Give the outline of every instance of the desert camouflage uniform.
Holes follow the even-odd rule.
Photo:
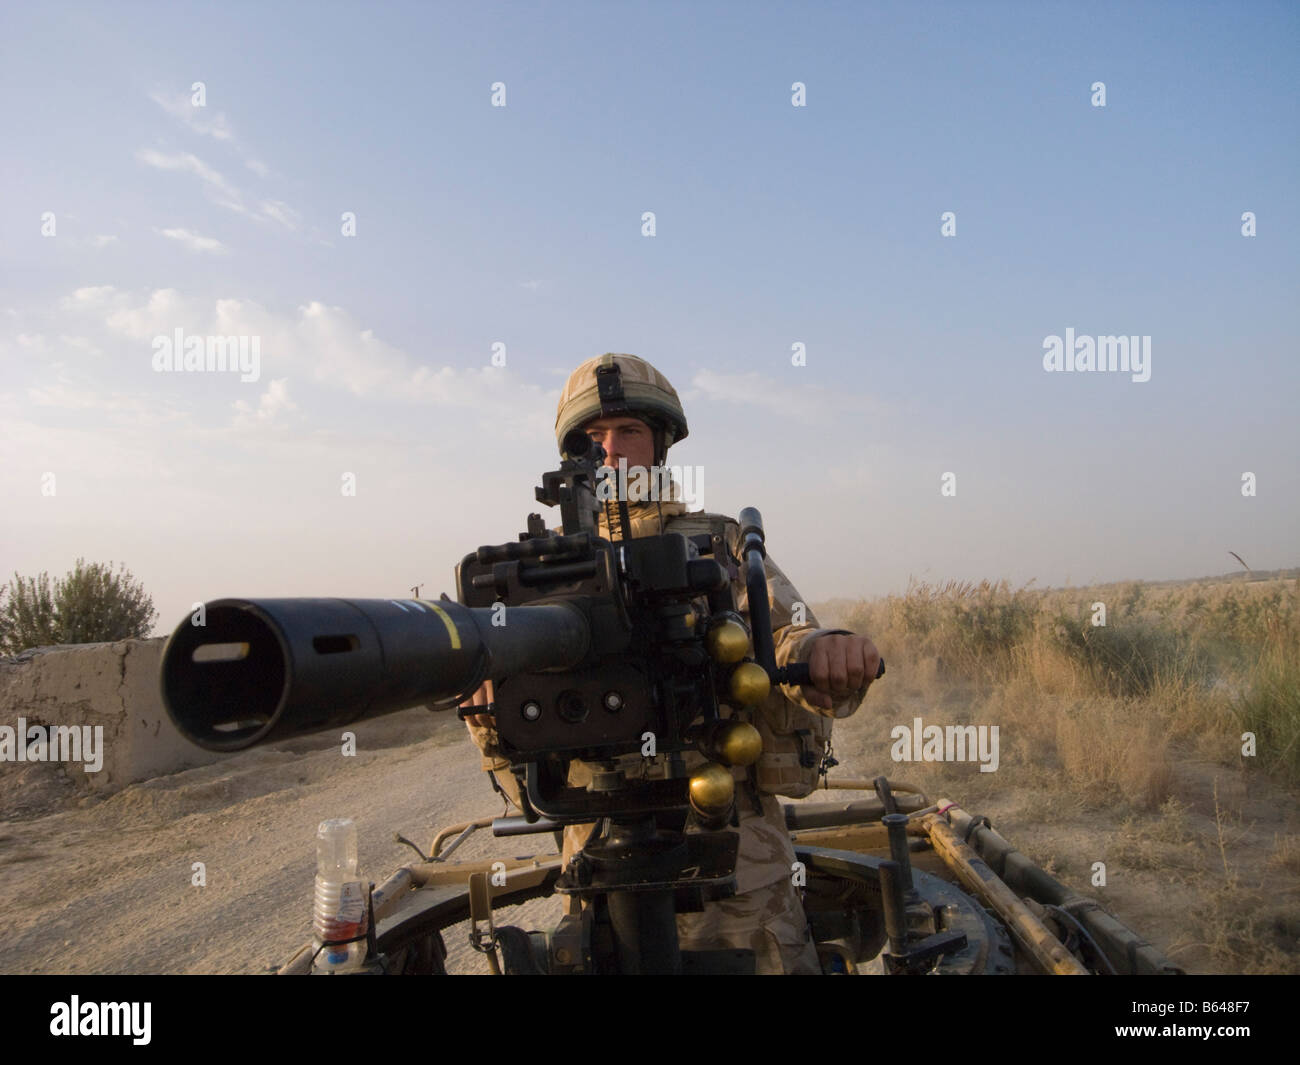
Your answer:
[[[738,767],[731,770],[738,781],[736,799],[740,838],[734,897],[707,905],[702,913],[678,915],[678,928],[682,949],[753,948],[759,973],[820,973],[820,969],[792,877],[794,854],[778,797],[759,793],[746,782],[746,769]],[[812,637],[845,630],[820,630],[811,610],[804,604],[802,624],[792,622],[800,596],[770,556],[765,561],[777,666],[805,661]],[[687,514],[683,502],[629,503],[633,537],[658,534],[661,530],[692,535],[711,531],[716,515]],[[798,688],[782,685],[754,712],[773,715],[783,713],[787,700],[813,713],[842,719],[855,712],[865,695],[866,687],[836,702],[830,711],[815,706],[802,697]],[[469,724],[471,735],[484,756],[483,769],[504,770],[509,764],[500,754],[496,730]],[[565,829],[563,856],[565,865],[581,848],[595,826],[577,825]],[[727,547],[733,558],[739,558],[739,525],[725,518]],[[742,577],[732,576],[737,607],[748,620],[747,590]],[[580,787],[589,780],[589,767],[576,760],[570,767],[569,783]],[[497,778],[517,802],[516,783],[509,772],[501,772]],[[689,751],[684,757],[688,769],[705,762],[703,757]],[[643,759],[628,755],[628,764],[644,765]],[[603,513],[600,522],[601,535],[609,537]]]

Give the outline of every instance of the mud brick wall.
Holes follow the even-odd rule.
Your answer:
[[[63,771],[76,786],[96,790],[115,790],[129,783],[220,760],[224,755],[205,751],[182,737],[172,724],[161,703],[158,676],[164,638],[36,648],[12,658],[0,658],[0,725],[16,729],[22,717],[28,726],[102,726],[102,766],[98,772],[86,772],[81,762],[62,762]],[[23,768],[7,760],[0,763],[0,774]]]

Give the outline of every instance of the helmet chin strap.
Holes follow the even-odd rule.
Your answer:
[[[663,466],[666,461],[667,446],[665,444],[665,430],[660,426],[653,427],[653,438],[654,464],[657,466]]]

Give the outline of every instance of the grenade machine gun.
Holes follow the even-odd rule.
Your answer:
[[[579,429],[564,439],[564,460],[535,491],[538,502],[560,508],[563,533],[548,531],[537,513],[516,542],[478,548],[456,570],[457,599],[221,599],[206,605],[204,626],[182,622],[167,643],[160,672],[164,703],[181,733],[208,750],[229,751],[350,724],[422,704],[451,710],[488,680],[494,682],[496,731],[518,785],[523,816],[496,819],[497,835],[555,831],[567,825],[597,823],[589,841],[555,883],[555,891],[585,901],[549,935],[502,928],[508,968],[537,972],[753,972],[752,951],[680,951],[674,916],[734,893],[737,834],[725,830],[737,801],[731,766],[753,764],[762,750],[757,730],[721,709],[759,705],[775,684],[808,684],[807,664],[776,667],[766,580],[763,524],[757,509],[740,511],[740,552],[753,631],[736,608],[725,544],[707,534],[632,537],[627,500],[601,501],[596,487],[605,452]],[[666,769],[656,780],[619,768],[649,743]],[[593,769],[588,787],[570,786],[567,768],[577,758]],[[604,505],[622,536],[612,541],[599,536],[598,516]],[[702,752],[707,764],[688,772],[682,754]]]

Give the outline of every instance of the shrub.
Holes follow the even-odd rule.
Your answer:
[[[78,559],[73,571],[51,585],[48,573],[42,572],[37,578],[23,578],[16,573],[0,598],[0,652],[11,655],[32,647],[60,644],[92,643],[149,636],[157,615],[151,600],[134,577],[119,564],[117,573],[108,565]]]

